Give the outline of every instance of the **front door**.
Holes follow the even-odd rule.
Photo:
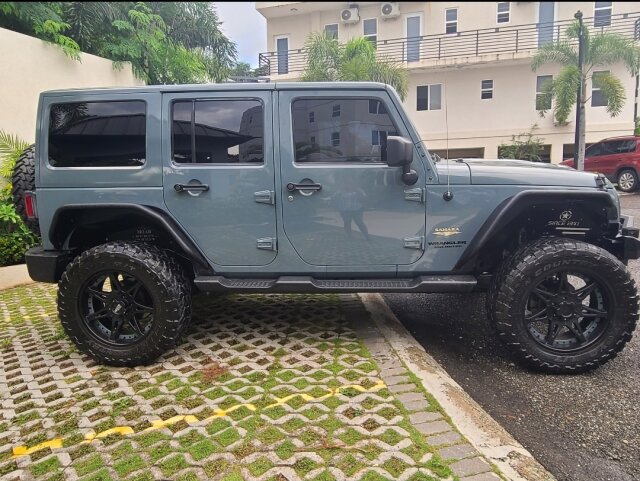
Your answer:
[[[276,224],[274,186],[273,134],[271,118],[272,106],[272,91],[256,91],[241,98],[234,91],[177,93],[163,95],[163,118],[168,119],[163,123],[164,193],[166,206],[211,262],[220,266],[266,265],[276,258]]]
[[[555,2],[539,2],[538,29],[538,46],[540,47],[545,44],[553,41],[554,33],[555,6]]]
[[[327,272],[363,272],[395,272],[395,266],[411,264],[423,255],[426,211],[422,196],[426,171],[416,155],[412,167],[421,177],[411,188],[401,181],[401,168],[387,166],[381,162],[381,151],[388,135],[410,136],[398,112],[385,92],[338,93],[284,90],[279,92],[279,109],[282,203],[284,232],[300,257],[309,264],[327,267]]]

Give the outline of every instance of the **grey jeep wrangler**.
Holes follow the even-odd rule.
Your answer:
[[[581,372],[597,367],[615,356],[631,338],[639,314],[636,287],[624,264],[640,256],[640,241],[631,219],[621,216],[617,192],[605,177],[553,165],[507,160],[433,160],[391,87],[373,83],[278,83],[140,87],[136,88],[52,91],[41,94],[35,146],[25,152],[14,170],[14,198],[19,212],[42,237],[42,246],[30,250],[25,258],[33,280],[59,284],[58,305],[61,324],[80,350],[102,363],[126,367],[151,362],[174,345],[189,323],[192,291],[263,293],[389,292],[448,293],[487,290],[487,310],[498,334],[521,363],[548,372]]]

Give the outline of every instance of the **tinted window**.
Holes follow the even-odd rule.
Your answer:
[[[263,106],[258,100],[188,100],[173,102],[173,161],[179,163],[263,163]]]
[[[295,158],[296,162],[381,162],[381,151],[386,144],[387,135],[397,135],[395,127],[384,105],[371,104],[369,99],[339,99],[339,104],[333,99],[324,99],[306,99],[294,101],[292,106],[293,136],[296,151]],[[308,115],[310,111],[315,111],[315,123],[308,123]],[[340,116],[333,116],[335,105],[340,105]]]
[[[144,164],[146,152],[146,106],[144,101],[124,101],[120,102],[89,102],[56,104],[51,106],[49,123],[48,152],[50,165],[57,167],[124,167],[139,166]]]

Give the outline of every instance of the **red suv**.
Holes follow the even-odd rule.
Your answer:
[[[585,171],[599,172],[607,176],[610,181],[618,184],[619,191],[628,192],[633,192],[639,187],[640,158],[640,136],[625,136],[605,139],[588,147],[585,153]],[[574,160],[564,160],[561,165],[574,167]]]

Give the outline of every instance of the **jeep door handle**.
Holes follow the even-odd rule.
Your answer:
[[[174,190],[179,193],[186,191],[192,192],[205,192],[209,190],[209,186],[206,184],[182,184],[178,183],[174,185]]]
[[[291,182],[286,185],[286,187],[289,192],[300,191],[320,191],[322,188],[321,184],[313,183],[307,184],[291,183]]]

